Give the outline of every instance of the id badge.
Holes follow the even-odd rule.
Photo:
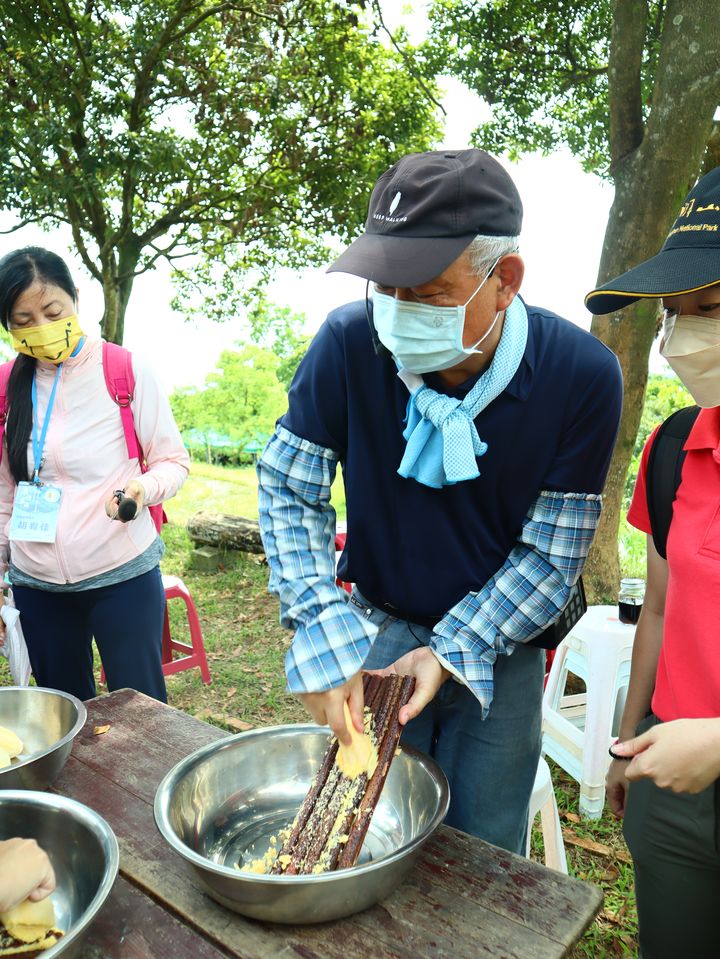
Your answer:
[[[53,486],[36,484],[31,482],[18,482],[9,529],[9,540],[50,543],[55,542],[61,497],[61,489]]]

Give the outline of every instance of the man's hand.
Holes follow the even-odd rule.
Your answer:
[[[145,501],[145,492],[141,483],[136,480],[131,480],[126,486],[124,490],[124,496],[135,500],[137,504],[137,509],[136,516],[140,513]],[[106,501],[105,506],[106,513],[110,519],[125,522],[118,514],[119,500],[114,489],[112,493]]]
[[[374,671],[380,675],[412,675],[416,681],[414,693],[408,703],[400,710],[399,717],[400,724],[404,725],[417,716],[434,697],[441,686],[451,675],[441,664],[430,648],[421,647],[406,654],[385,669]]]
[[[347,682],[326,692],[300,694],[299,698],[317,724],[330,726],[331,730],[341,744],[349,746],[352,742],[344,717],[344,704],[347,700],[351,717],[356,730],[361,733],[364,731],[363,722],[363,710],[364,704],[362,675],[358,672]]]
[[[0,842],[0,912],[6,912],[27,898],[35,901],[43,899],[55,889],[56,882],[53,868],[47,855],[33,839],[14,838]]]
[[[639,736],[614,746],[613,750],[619,755],[634,757],[631,762],[625,763],[627,780],[650,778],[658,787],[670,789],[674,792],[699,793],[720,777],[720,718],[706,719],[682,719],[655,726]]]

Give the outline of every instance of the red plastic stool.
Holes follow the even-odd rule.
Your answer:
[[[546,649],[545,667],[545,671],[543,687],[544,689],[546,687],[551,669],[556,653],[556,649]]]
[[[200,669],[203,682],[207,684],[211,682],[210,672],[208,667],[200,625],[195,605],[187,586],[179,577],[162,575],[166,601],[162,646],[163,673],[167,676],[196,666]],[[185,604],[191,640],[191,644],[182,643],[173,639],[170,631],[167,601],[173,598],[181,598]],[[174,651],[186,654],[177,659],[173,658]]]
[[[345,546],[347,533],[344,531],[336,532],[335,539],[335,551],[336,565]],[[336,579],[336,584],[347,591],[348,593],[352,593],[352,584],[339,579]]]
[[[162,579],[166,597],[162,642],[162,668],[164,676],[168,676],[187,669],[196,667],[200,669],[203,682],[207,684],[212,681],[206,657],[201,629],[195,605],[187,586],[178,576],[163,575]],[[185,603],[190,634],[191,644],[183,643],[173,639],[170,630],[167,602],[173,598],[181,598]],[[175,651],[186,654],[176,659],[172,658]],[[105,674],[102,668],[100,679],[100,683],[105,683]]]

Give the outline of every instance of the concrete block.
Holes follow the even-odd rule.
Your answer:
[[[192,568],[200,572],[216,572],[221,565],[225,565],[223,553],[219,548],[210,546],[202,546],[192,550],[191,557],[191,564]]]

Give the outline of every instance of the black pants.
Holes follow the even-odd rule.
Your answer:
[[[692,795],[659,788],[649,778],[633,782],[630,786],[624,822],[624,835],[633,858],[639,923],[640,953],[643,959],[718,959],[720,951],[720,781],[698,794]],[[637,729],[642,732],[659,721],[649,716]]]
[[[97,694],[93,674],[92,639],[96,641],[110,690],[130,687],[166,703],[167,698],[161,660],[162,633],[164,619],[165,597],[159,566],[146,573],[118,584],[75,592],[53,592],[21,586],[13,587],[14,602],[21,615],[20,620],[26,641],[33,674],[38,685],[62,690],[85,700]]]

